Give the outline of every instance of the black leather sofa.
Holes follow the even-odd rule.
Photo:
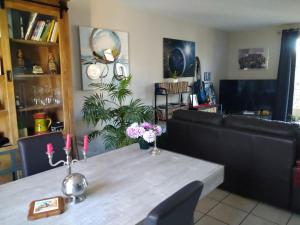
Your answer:
[[[296,159],[300,158],[300,129],[294,124],[264,120],[242,116],[224,116],[212,113],[179,110],[174,113],[172,119],[168,120],[167,125],[167,145],[170,150],[176,152],[225,165],[225,181],[220,187],[229,191],[283,208],[290,209],[296,212],[300,213],[300,188],[294,183]]]

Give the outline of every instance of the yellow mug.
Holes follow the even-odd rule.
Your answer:
[[[51,126],[52,122],[51,118],[47,117],[46,113],[42,112],[38,112],[40,113],[36,113],[33,115],[35,126],[34,125],[35,133],[36,134],[38,134],[47,133],[50,126]]]

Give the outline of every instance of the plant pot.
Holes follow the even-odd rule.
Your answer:
[[[143,140],[139,140],[139,145],[141,150],[148,150],[150,147],[149,143],[142,139]]]

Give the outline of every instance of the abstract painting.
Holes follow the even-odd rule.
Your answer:
[[[239,67],[241,70],[256,69],[266,69],[268,66],[268,51],[264,48],[250,48],[246,49],[239,49],[238,56]]]
[[[108,29],[94,28],[90,27],[80,26],[79,28],[80,44],[81,61],[82,79],[82,86],[83,90],[92,90],[95,88],[90,84],[102,82],[104,78],[105,79],[111,79],[114,75],[117,79],[129,75],[129,65],[128,42],[128,33],[126,32],[115,31]]]
[[[177,77],[193,77],[195,74],[195,42],[164,38],[163,41],[163,60],[164,74],[164,78],[173,78],[175,73]]]

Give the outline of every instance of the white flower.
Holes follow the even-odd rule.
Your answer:
[[[156,138],[156,134],[155,131],[151,130],[147,130],[149,131],[145,131],[143,135],[143,139],[147,142],[150,143],[154,142]]]
[[[131,124],[130,127],[138,127],[139,125],[139,124],[135,122],[136,123]]]

